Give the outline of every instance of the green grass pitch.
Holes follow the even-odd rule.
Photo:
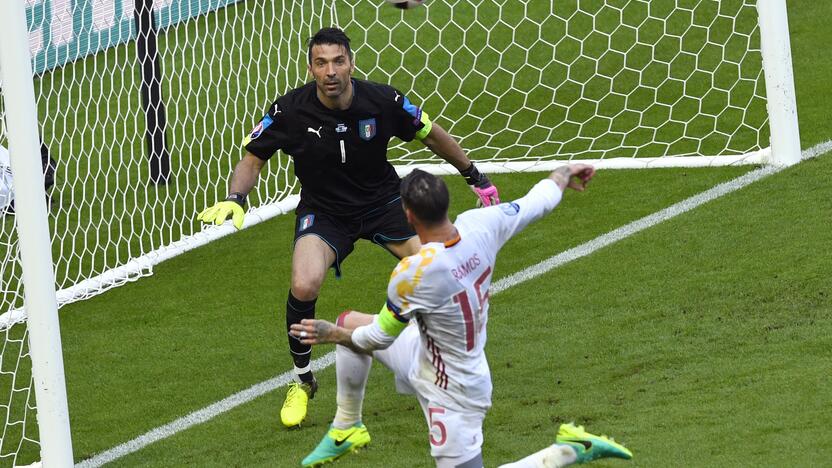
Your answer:
[[[494,405],[486,420],[484,454],[487,467],[514,460],[552,443],[558,423],[574,421],[624,442],[636,455],[630,466],[824,466],[832,456],[828,427],[832,424],[830,367],[832,299],[829,285],[832,203],[832,159],[826,156],[801,164],[493,297],[487,352],[494,380]],[[285,215],[156,266],[153,276],[60,310],[75,459],[80,461],[290,369],[283,322],[285,294],[288,288],[292,217]],[[569,194],[556,212],[509,243],[498,260],[496,280],[746,172],[749,168],[601,171],[586,194]],[[285,431],[278,420],[284,392],[273,392],[218,417],[114,462],[111,466],[297,466],[325,432],[335,408],[334,368],[318,373],[321,387],[302,431]],[[340,461],[338,466],[431,467],[424,420],[414,398],[395,394],[391,374],[378,364],[371,373],[364,415],[374,441],[370,448]],[[832,7],[823,3],[789,2],[789,14],[803,148],[832,138],[831,59],[818,52],[832,41],[826,22]],[[343,279],[328,278],[318,304],[319,317],[331,319],[346,308],[376,311],[394,259],[377,247],[363,242],[346,262]],[[197,194],[193,183],[212,181],[229,170],[230,162],[200,167],[197,174],[184,174],[165,190],[142,190],[137,196],[171,201],[154,216],[190,220],[194,209],[223,190],[221,183]],[[261,109],[225,111],[229,129],[199,143],[202,151],[229,151]],[[504,200],[522,195],[542,174],[494,175]],[[95,184],[119,186],[144,179],[142,161],[127,161],[125,172],[109,173]],[[471,206],[474,199],[459,177],[449,177],[454,215]],[[83,60],[39,82],[58,89],[91,64]],[[90,190],[65,182],[60,196],[91,209]],[[66,143],[65,154],[81,155],[88,142],[104,141],[91,130]],[[103,161],[78,157],[66,178],[75,173],[96,174]],[[91,234],[148,220],[130,214],[110,226],[84,224]],[[92,267],[79,261],[66,263],[57,274],[68,278]],[[38,460],[36,445],[24,441],[19,464]],[[153,227],[152,243],[169,242],[178,232]],[[105,210],[116,213],[131,201],[114,197]],[[228,9],[199,24],[207,28],[235,10]],[[189,116],[183,109],[170,108],[173,125]],[[511,131],[494,139],[493,146],[511,145]],[[357,43],[383,40],[353,30]],[[59,223],[80,223],[83,214],[71,214]],[[127,252],[111,250],[104,257],[121,259]],[[3,453],[15,436],[12,428],[4,441]],[[127,52],[119,47],[107,53],[111,58]],[[18,340],[22,333],[16,327],[7,333]],[[314,351],[319,357],[332,349],[324,346]],[[626,466],[618,460],[597,466]],[[128,113],[127,127],[139,116]],[[95,100],[95,106],[117,105]],[[750,141],[740,134],[740,147]],[[140,138],[127,144],[142,147]]]

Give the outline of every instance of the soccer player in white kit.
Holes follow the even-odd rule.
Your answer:
[[[534,186],[524,197],[513,202],[464,212],[452,224],[448,217],[449,198],[447,188],[441,178],[416,170],[403,179],[401,186],[402,201],[407,219],[420,237],[423,246],[417,254],[402,259],[390,276],[387,293],[387,302],[378,315],[349,311],[339,316],[337,325],[321,320],[306,320],[292,326],[291,333],[307,344],[336,343],[336,366],[338,377],[338,410],[332,426],[316,449],[303,460],[302,466],[317,466],[370,443],[370,435],[361,420],[361,408],[372,355],[395,373],[398,391],[416,395],[427,421],[432,455],[438,467],[482,468],[482,423],[491,403],[492,386],[490,372],[484,350],[489,309],[488,295],[497,253],[508,240],[532,222],[541,218],[557,206],[566,187],[582,191],[595,172],[592,165],[574,164],[559,168]],[[555,444],[506,467],[562,466],[603,457],[632,458],[629,450],[609,439],[589,434],[581,428],[568,424],[561,426]]]

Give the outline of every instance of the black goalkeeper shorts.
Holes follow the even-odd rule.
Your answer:
[[[389,203],[358,218],[342,218],[325,213],[300,205],[296,208],[295,243],[302,237],[309,235],[314,235],[320,238],[334,250],[336,259],[332,266],[335,270],[337,276],[341,276],[341,264],[353,250],[355,242],[359,239],[365,239],[382,246],[390,242],[404,241],[416,235],[407,222],[401,203],[401,199],[398,197]]]

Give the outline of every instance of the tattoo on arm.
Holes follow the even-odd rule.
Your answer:
[[[565,190],[569,183],[571,176],[571,169],[566,165],[560,167],[555,170],[550,174],[549,178],[556,182],[556,184],[560,187],[561,191]]]
[[[314,322],[315,332],[319,341],[324,342],[332,342],[332,335],[331,337],[333,327],[330,323],[322,320],[318,320]]]
[[[352,330],[343,328],[326,321],[316,321],[315,326],[315,330],[319,340],[323,342],[328,342],[347,347],[356,352],[361,353],[369,354],[368,352],[356,346],[352,341]]]

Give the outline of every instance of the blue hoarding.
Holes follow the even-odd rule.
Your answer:
[[[134,38],[136,33],[134,14],[136,0],[26,0],[29,32],[29,44],[33,59],[33,68],[37,74],[116,45],[124,43]],[[162,29],[237,2],[242,0],[152,0],[157,29]]]

